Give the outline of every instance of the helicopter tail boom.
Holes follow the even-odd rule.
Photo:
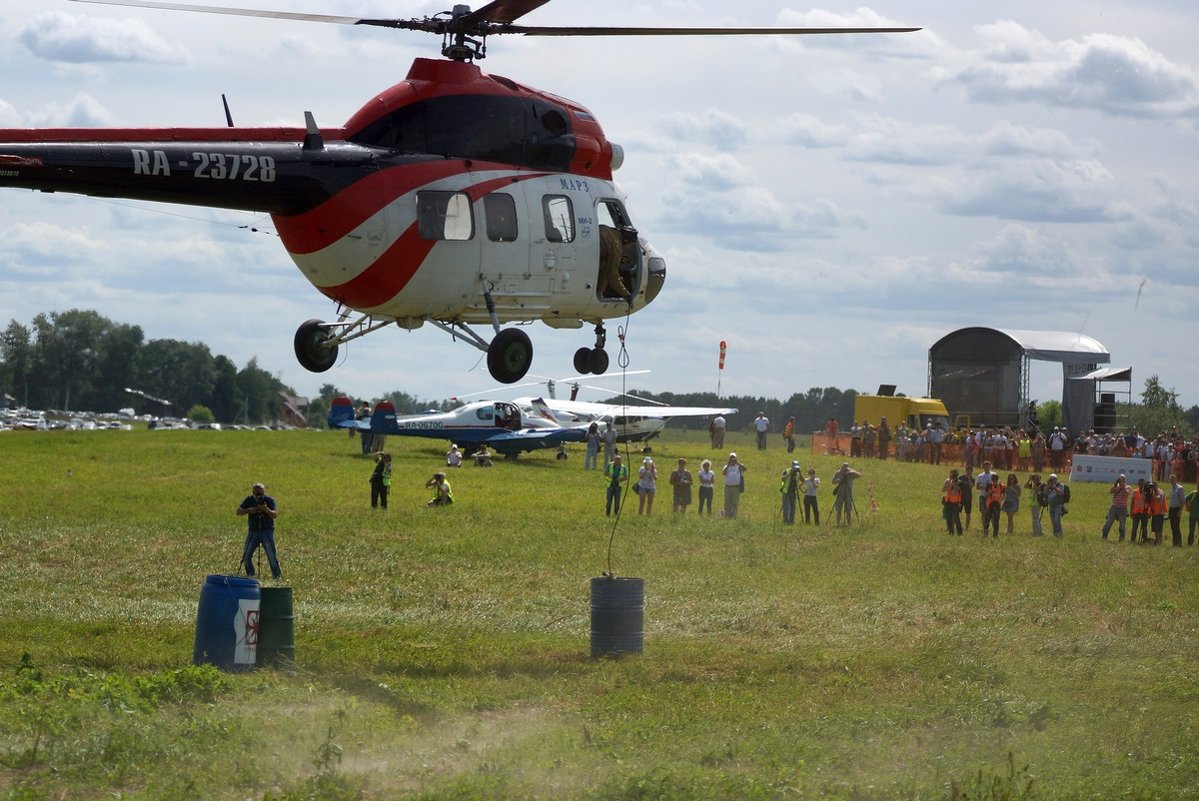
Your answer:
[[[109,130],[105,129],[33,129],[0,131],[0,187],[163,202],[292,215],[319,204],[347,183],[374,169],[373,150],[345,142],[314,152],[305,148],[306,129],[218,129]],[[330,185],[329,173],[323,171],[319,179],[309,163],[317,158],[324,163],[339,162],[350,169],[333,172],[338,185]]]

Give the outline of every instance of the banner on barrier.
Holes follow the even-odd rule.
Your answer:
[[[1147,482],[1152,480],[1153,460],[1142,458],[1095,456],[1074,453],[1070,481],[1082,481],[1114,483],[1116,479],[1122,472],[1125,476],[1128,484],[1135,486],[1138,480],[1144,478]]]

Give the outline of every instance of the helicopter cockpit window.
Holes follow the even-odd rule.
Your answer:
[[[463,192],[423,191],[417,194],[419,232],[421,237],[427,240],[444,240],[463,241],[471,239],[473,235],[473,220],[469,196]]]
[[[575,241],[575,233],[573,209],[570,199],[566,196],[552,195],[543,196],[542,203],[546,237],[548,241],[558,243]]]
[[[516,240],[518,232],[515,201],[512,196],[504,193],[492,193],[484,196],[484,213],[486,220],[486,229],[488,238],[495,242],[511,242]]]

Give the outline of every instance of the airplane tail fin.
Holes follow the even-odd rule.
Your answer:
[[[536,398],[531,403],[532,409],[536,415],[556,425],[560,425],[560,422],[542,398]]]
[[[339,424],[347,420],[353,420],[355,416],[355,412],[353,402],[347,397],[341,396],[333,399],[327,416],[327,424],[329,428],[339,428]]]
[[[393,434],[398,432],[397,415],[394,405],[387,401],[380,401],[376,406],[371,418],[370,429],[373,433],[382,434]]]

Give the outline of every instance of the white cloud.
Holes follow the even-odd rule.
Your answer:
[[[186,49],[170,44],[152,31],[140,18],[117,20],[94,17],[78,17],[55,11],[40,15],[28,21],[15,37],[34,54],[48,60],[75,63],[125,61],[167,64],[186,64],[189,59]]]
[[[744,145],[749,136],[744,123],[729,114],[716,109],[710,108],[699,114],[689,113],[675,113],[666,115],[659,120],[658,127],[675,140],[687,142],[700,142],[723,151],[735,150]]]
[[[1035,102],[1059,107],[1094,109],[1110,115],[1149,118],[1196,118],[1199,114],[1199,72],[1191,65],[1175,63],[1136,38],[1100,33],[1055,42],[1010,20],[981,27],[978,32],[985,42],[972,56],[971,63],[951,73],[951,80],[961,85],[973,100],[992,103]]]
[[[941,200],[943,208],[949,213],[967,216],[988,216],[1012,220],[1064,222],[1109,222],[1131,218],[1130,209],[1115,196],[1112,176],[1097,162],[1083,160],[1063,162],[1040,159],[1013,163],[991,164],[964,171],[957,183],[946,191]]]
[[[826,123],[817,117],[807,114],[792,114],[783,120],[780,127],[784,141],[809,148],[828,148],[844,146],[851,137],[850,129],[846,126]]]
[[[722,154],[712,156],[696,153],[686,153],[670,159],[677,179],[684,183],[704,187],[711,191],[723,191],[757,182],[755,175],[732,155]]]

